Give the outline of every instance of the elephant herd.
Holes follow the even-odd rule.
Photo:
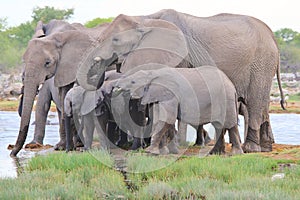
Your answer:
[[[33,104],[39,85],[44,84],[39,93],[39,100],[50,93],[43,95],[42,90],[51,79],[55,87],[60,114],[60,140],[55,148],[68,150],[74,147],[71,137],[73,132],[70,127],[73,121],[81,126],[75,126],[86,149],[91,148],[94,129],[99,133],[100,148],[108,148],[127,139],[129,134],[134,140],[133,149],[140,147],[148,140],[146,151],[155,154],[175,153],[179,151],[177,141],[186,131],[175,131],[175,121],[178,120],[179,130],[184,130],[187,124],[195,128],[199,141],[203,144],[206,131],[202,128],[204,124],[211,123],[216,131],[215,144],[210,153],[224,153],[224,133],[228,131],[233,153],[272,151],[273,135],[269,117],[269,95],[273,78],[276,73],[281,96],[281,104],[283,109],[283,96],[279,74],[279,50],[272,32],[266,24],[256,18],[244,15],[220,14],[209,17],[198,17],[168,9],[148,15],[134,16],[119,15],[110,23],[100,25],[94,28],[87,28],[77,23],[72,24],[59,20],[53,20],[46,24],[39,22],[23,56],[25,66],[23,83],[24,87],[21,104],[21,118],[19,135],[10,156],[16,156],[23,146],[27,136]],[[245,116],[245,142],[241,144],[238,128],[238,113]],[[44,133],[36,133],[32,143],[42,143]],[[110,130],[111,122],[116,124],[120,134]],[[47,111],[48,106],[40,106],[43,112]]]

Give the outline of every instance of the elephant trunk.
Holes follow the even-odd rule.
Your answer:
[[[10,156],[15,157],[24,145],[27,135],[30,121],[33,104],[36,95],[37,89],[37,84],[34,84],[32,80],[27,84],[26,82],[24,89],[24,93],[22,105],[22,112],[20,125],[18,137],[15,145],[13,149],[10,154]]]
[[[111,57],[107,59],[101,59],[100,57],[90,58],[89,57],[85,59],[83,63],[79,66],[76,77],[78,82],[84,89],[92,91],[99,89],[102,85],[104,81],[105,75],[105,70],[110,66],[116,62],[117,62],[118,58],[117,54],[113,53]]]

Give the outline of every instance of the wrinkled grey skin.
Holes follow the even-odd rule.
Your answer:
[[[113,90],[117,94],[121,91],[130,91],[130,95],[134,98],[141,98],[141,104],[144,105],[154,103],[153,120],[153,127],[151,135],[151,144],[147,151],[154,154],[159,154],[160,150],[159,145],[163,137],[171,124],[174,124],[177,119],[184,123],[189,124],[196,129],[200,126],[211,122],[216,130],[216,143],[214,147],[210,152],[212,154],[218,154],[225,153],[224,131],[229,129],[229,136],[232,143],[231,154],[238,154],[243,153],[240,142],[239,132],[237,126],[238,110],[236,90],[234,86],[224,73],[215,67],[209,66],[202,66],[202,67],[191,69],[176,69],[167,67],[157,70],[142,70],[120,79],[115,85],[118,89]]]
[[[41,38],[33,38],[28,44],[28,46],[23,56],[25,67],[24,71],[25,75],[24,80],[24,92],[23,109],[18,138],[14,147],[10,155],[15,157],[21,149],[26,139],[28,130],[33,103],[38,86],[43,83],[48,79],[54,76],[54,81],[55,85],[59,90],[60,101],[63,102],[66,94],[69,89],[72,88],[73,84],[76,79],[76,70],[82,56],[85,52],[95,41],[96,37],[90,37],[88,33],[90,30],[86,32],[83,30],[75,30],[77,29],[61,32],[57,32]],[[62,116],[61,125],[62,129],[60,137],[60,141],[55,147],[55,149],[64,149],[66,141],[65,142],[64,119],[64,112],[62,109]],[[106,25],[102,25],[94,29],[98,33],[94,35],[99,36]],[[43,28],[38,30],[43,33],[44,32]]]
[[[103,34],[100,40],[101,43],[91,52],[79,69],[77,76],[80,83],[85,89],[95,89],[96,85],[91,84],[89,80],[91,70],[97,61],[97,74],[100,78],[104,70],[111,63],[117,62],[122,63],[121,72],[127,72],[137,67],[141,69],[141,65],[149,63],[158,63],[170,67],[196,67],[204,65],[211,65],[216,66],[226,74],[235,86],[237,91],[238,97],[243,99],[247,108],[249,116],[249,125],[247,138],[243,148],[247,152],[272,151],[273,137],[268,114],[269,96],[272,80],[276,72],[282,100],[284,100],[279,75],[279,51],[272,32],[267,25],[257,19],[248,16],[228,14],[221,14],[206,18],[196,17],[173,10],[162,10],[151,15],[135,17],[120,15],[110,24]],[[166,34],[167,30],[173,34]],[[92,67],[87,70],[86,65]],[[96,61],[92,60],[97,57]],[[170,38],[163,36],[171,36]]]
[[[46,80],[41,89],[39,90],[38,97],[35,109],[35,120],[34,137],[32,141],[28,144],[43,144],[43,140],[45,135],[45,130],[48,113],[50,109],[51,103],[52,100],[55,104],[58,115],[59,121],[61,120],[61,104],[59,99],[58,90],[59,89],[54,86],[54,78],[49,78],[51,79]],[[19,114],[21,117],[22,111],[22,107],[23,97],[21,97],[19,104]]]

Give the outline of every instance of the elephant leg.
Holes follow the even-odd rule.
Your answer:
[[[92,114],[90,113],[82,117],[83,118],[82,123],[84,127],[84,149],[87,150],[91,149],[93,140],[93,136],[95,128],[95,126]]]
[[[243,149],[245,153],[257,152],[261,152],[260,141],[260,127],[262,120],[262,116],[260,113],[260,108],[254,107],[259,105],[254,104],[254,105],[249,102],[248,106],[249,116],[249,124],[247,134],[245,141],[243,145]]]
[[[73,134],[73,141],[75,149],[77,147],[84,147],[84,138],[82,136],[82,132],[80,136],[79,134],[76,127],[74,120],[74,118],[71,118],[71,130]]]
[[[71,140],[71,139],[73,136],[71,129],[71,118],[70,116],[66,116],[65,124],[66,136],[66,152],[73,150],[74,150],[74,145],[72,141]]]
[[[116,144],[120,138],[119,135],[119,128],[118,128],[116,123],[111,121],[108,121],[107,126],[107,136],[110,141],[114,144]]]
[[[272,81],[273,76],[269,76],[270,71],[263,71],[258,72],[254,72],[256,77],[250,80],[250,85],[248,86],[246,104],[249,116],[249,125],[246,140],[243,147],[244,152],[261,152],[261,144],[265,145],[264,149],[268,149],[271,150],[271,143],[273,136],[267,136],[272,135],[272,131],[267,129],[271,127],[263,125],[264,121],[268,121],[269,114],[268,116],[269,110],[269,97]],[[262,57],[260,63],[263,66],[265,63],[267,65],[263,67],[269,67],[271,63],[268,62],[271,60],[263,60],[268,58],[266,57]],[[275,62],[273,66],[278,66]],[[262,130],[259,129],[262,128]]]
[[[96,118],[95,111],[93,111],[92,113],[91,111],[92,119],[94,122],[95,127],[97,132],[99,136],[100,149],[101,148],[103,150],[108,150],[111,145],[111,143],[108,138],[106,134],[107,129],[108,117],[102,116],[97,116]]]
[[[272,143],[274,143],[274,139],[269,118],[268,119],[268,120],[264,122],[261,126],[260,131],[260,141],[261,151],[264,152],[268,152],[272,151]]]
[[[178,136],[179,134],[178,140],[180,141],[178,141],[180,145],[186,145],[186,140],[187,128],[187,124],[178,120]]]
[[[210,139],[208,132],[203,128],[203,125],[199,125],[197,129],[197,135],[196,140],[194,146],[202,146],[202,147],[209,143],[211,141],[211,137]]]
[[[37,102],[36,107],[35,118],[35,122],[34,137],[32,141],[28,144],[43,144],[43,140],[45,135],[45,130],[48,113],[50,109],[52,97],[49,89],[48,84],[47,84],[43,86],[39,93]]]
[[[64,113],[64,107],[63,105],[61,114],[62,112],[60,123],[60,128],[61,126],[60,133],[60,141],[54,146],[54,150],[64,150],[66,147],[66,138],[65,127],[65,123],[66,113]],[[64,105],[64,100],[67,92],[73,87],[73,83],[69,84],[69,85],[59,88],[59,92],[60,102]]]
[[[226,130],[225,129],[217,128],[215,126],[216,132],[216,142],[213,148],[212,149],[209,153],[210,154],[225,154],[225,144],[224,135]]]
[[[130,150],[136,150],[142,147],[143,146],[143,142],[142,138],[136,137],[134,137],[133,143],[131,147],[130,146]]]
[[[119,130],[119,138],[115,144],[119,147],[124,147],[127,143],[128,145],[127,134],[128,133],[126,133],[120,129]]]
[[[243,154],[243,151],[241,146],[240,137],[239,133],[238,128],[239,127],[235,126],[230,129],[229,130],[229,138],[232,144],[231,154],[233,155],[238,154]]]
[[[169,152],[170,153],[174,154],[178,154],[179,152],[179,148],[178,150],[179,144],[178,146],[177,138],[178,134],[175,128],[175,125],[172,125],[170,129],[168,130],[167,135],[170,141],[169,142],[167,145]]]
[[[246,140],[243,145],[243,147],[242,147],[245,153],[257,152],[261,152],[260,141],[260,132],[259,130],[255,130],[250,127],[248,127],[248,133],[246,139]]]
[[[163,136],[159,145],[159,148],[160,154],[165,155],[169,154],[169,150],[167,146],[168,134],[167,134],[163,135]]]
[[[154,126],[153,131],[151,137],[151,142],[150,146],[145,149],[146,152],[154,154],[160,154],[160,151],[159,146],[162,139],[166,132],[170,126],[170,125],[162,121],[158,121]]]

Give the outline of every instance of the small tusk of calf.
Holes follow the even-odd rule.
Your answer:
[[[39,85],[38,90],[39,92],[43,86],[43,83]]]

